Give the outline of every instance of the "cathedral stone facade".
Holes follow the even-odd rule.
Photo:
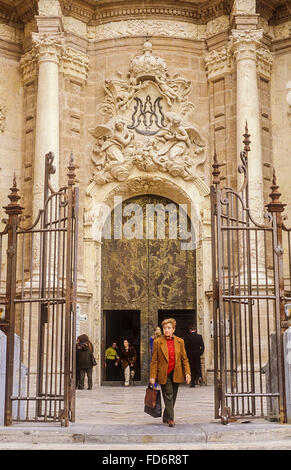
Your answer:
[[[8,193],[15,173],[25,214],[34,220],[43,203],[44,155],[52,151],[56,170],[51,180],[55,189],[66,183],[68,162],[73,152],[80,192],[78,256],[78,331],[89,335],[94,345],[98,365],[94,370],[96,384],[105,384],[104,351],[114,339],[130,338],[137,349],[139,356],[137,380],[147,383],[150,357],[149,339],[158,323],[167,316],[173,316],[178,320],[179,334],[184,335],[188,322],[195,323],[205,342],[203,361],[204,380],[210,382],[213,374],[213,356],[210,205],[213,154],[222,163],[221,176],[226,185],[236,188],[239,182],[238,164],[246,121],[251,135],[251,149],[249,156],[250,208],[258,221],[262,218],[270,191],[272,171],[275,167],[283,202],[291,207],[290,175],[291,121],[291,8],[289,0],[190,0],[186,1],[84,0],[0,0],[0,129],[1,149],[0,190],[2,206],[6,205]],[[155,204],[172,209],[186,222],[186,231],[192,235],[192,244],[183,250],[180,239],[171,235],[167,216],[164,237],[148,236],[145,218],[147,208]],[[107,237],[103,226],[114,226],[114,210],[124,212],[116,239]],[[129,216],[142,209],[142,231],[136,236],[138,222]]]

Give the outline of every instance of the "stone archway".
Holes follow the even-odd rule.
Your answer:
[[[150,357],[149,339],[163,318],[174,315],[177,321],[177,335],[184,337],[187,333],[187,325],[196,322],[196,275],[195,236],[193,227],[183,208],[164,197],[147,194],[131,198],[123,202],[111,212],[104,227],[111,230],[104,230],[102,241],[102,290],[102,309],[103,331],[102,343],[104,351],[115,340],[120,348],[124,338],[129,339],[137,351],[138,357],[135,379],[145,384],[148,380]],[[103,369],[103,382],[107,379]],[[115,380],[122,379],[116,374]]]
[[[102,342],[105,336],[102,307],[102,269],[102,229],[106,218],[115,206],[122,201],[135,197],[147,194],[168,198],[176,204],[184,205],[187,213],[192,223],[197,236],[196,243],[196,268],[197,276],[196,280],[197,300],[197,323],[199,331],[205,336],[206,340],[207,351],[202,365],[204,369],[211,368],[207,362],[212,362],[212,342],[210,330],[210,304],[206,292],[210,290],[211,274],[211,267],[207,261],[211,249],[210,224],[209,190],[206,184],[199,179],[194,183],[184,182],[180,185],[172,178],[167,175],[146,175],[135,174],[132,178],[126,181],[101,187],[94,182],[87,187],[87,200],[84,213],[84,275],[89,290],[92,294],[88,304],[83,308],[89,313],[89,317],[87,329],[94,341],[97,360],[100,367],[94,368],[95,383],[102,384],[102,363],[104,359],[104,346]]]

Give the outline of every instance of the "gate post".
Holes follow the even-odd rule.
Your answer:
[[[4,207],[5,211],[8,216],[7,227],[8,238],[7,253],[6,303],[6,312],[5,319],[8,325],[7,327],[6,370],[5,393],[5,402],[4,425],[8,426],[12,424],[12,402],[11,398],[13,393],[14,359],[15,318],[15,308],[16,280],[17,258],[17,228],[19,221],[19,217],[22,213],[23,208],[17,203],[20,198],[18,194],[18,189],[16,183],[16,178],[14,173],[13,184],[12,188],[10,188],[11,192],[8,196],[10,203]]]
[[[69,426],[70,417],[73,422],[75,419],[75,343],[74,345],[76,327],[75,323],[76,319],[75,311],[76,305],[76,254],[78,240],[76,240],[75,214],[76,196],[76,192],[74,187],[76,182],[76,178],[73,154],[71,153],[68,169],[68,191],[67,195],[68,199],[68,210],[67,215],[68,219],[67,232],[67,251],[66,274],[66,299],[65,322],[65,344],[64,399],[64,415],[62,425]]]
[[[285,307],[284,274],[283,259],[283,238],[282,234],[283,228],[283,222],[282,213],[286,204],[283,204],[280,200],[281,193],[278,191],[279,187],[276,180],[275,169],[273,169],[273,176],[270,197],[272,201],[266,205],[268,211],[272,214],[273,220],[274,259],[275,275],[275,287],[276,307],[278,311],[277,333],[280,337],[280,341],[278,349],[278,355],[280,367],[279,374],[279,384],[280,400],[279,404],[280,410],[280,423],[287,423],[286,397],[285,382],[284,355],[284,350],[283,335],[288,327],[288,322],[286,318]]]
[[[212,166],[213,168],[212,174],[213,180],[210,190],[211,190],[211,228],[212,250],[212,271],[213,293],[213,314],[214,336],[214,384],[215,418],[219,419],[219,408],[222,407],[221,411],[221,415],[225,415],[224,403],[225,403],[223,394],[224,390],[224,367],[220,368],[219,365],[221,366],[223,362],[223,355],[222,348],[223,344],[220,344],[220,348],[218,348],[218,329],[220,332],[219,338],[221,339],[221,327],[219,309],[220,296],[219,281],[217,277],[219,276],[219,267],[218,269],[220,255],[217,249],[217,244],[219,235],[220,223],[217,210],[219,203],[220,191],[219,187],[220,183],[220,167],[224,165],[224,163],[219,163],[217,157],[216,150],[215,152]]]

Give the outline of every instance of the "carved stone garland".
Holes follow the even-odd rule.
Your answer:
[[[96,168],[93,174],[92,181],[100,185],[114,181],[126,181],[134,166],[143,172],[159,171],[168,173],[174,177],[181,177],[185,180],[192,181],[202,174],[196,169],[206,160],[205,149],[206,144],[199,131],[193,124],[188,124],[183,120],[189,112],[194,110],[194,105],[188,99],[191,88],[191,82],[186,80],[177,72],[172,79],[167,72],[167,64],[163,59],[152,54],[152,44],[146,40],[143,54],[134,58],[131,62],[128,75],[124,78],[120,72],[118,77],[105,80],[104,86],[106,97],[104,101],[100,106],[100,111],[104,121],[89,131],[95,139],[92,158]]]

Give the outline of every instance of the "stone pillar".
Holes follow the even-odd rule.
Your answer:
[[[43,188],[45,161],[45,154],[52,150],[55,156],[54,165],[56,168],[56,172],[51,179],[54,189],[58,191],[59,161],[59,61],[62,47],[60,38],[52,36],[45,36],[35,39],[35,47],[38,60],[38,80],[37,103],[35,143],[34,175],[33,196],[34,215],[37,215],[38,211],[43,205]]]
[[[251,142],[248,162],[249,172],[249,188],[250,206],[253,216],[258,222],[262,221],[264,210],[263,168],[261,135],[260,112],[259,97],[257,79],[257,50],[260,45],[260,40],[263,35],[262,30],[232,30],[231,45],[236,63],[237,83],[237,106],[236,110],[237,118],[237,148],[238,164],[240,164],[240,152],[243,148],[243,135],[245,131],[245,125],[247,120]]]

